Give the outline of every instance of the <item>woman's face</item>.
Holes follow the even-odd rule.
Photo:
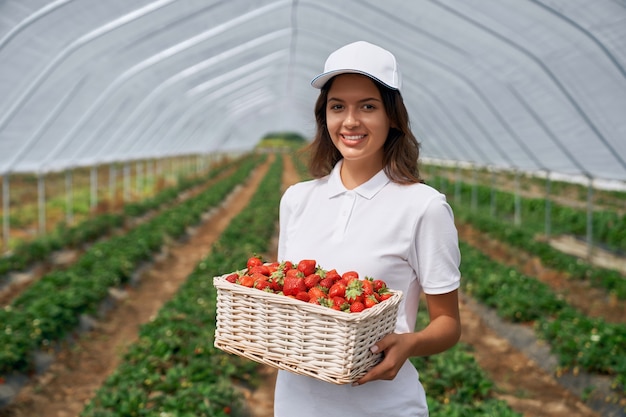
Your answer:
[[[343,74],[335,77],[328,93],[326,108],[327,129],[334,144],[340,152],[346,162],[351,161],[365,163],[371,168],[382,169],[383,163],[383,146],[387,138],[390,127],[390,122],[385,110],[380,92],[372,80],[367,76],[356,74]]]

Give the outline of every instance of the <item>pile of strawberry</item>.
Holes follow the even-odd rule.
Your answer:
[[[294,263],[289,261],[269,263],[264,263],[260,257],[252,256],[247,261],[247,270],[239,273],[233,273],[225,277],[227,281],[248,287],[283,295],[305,302],[316,304],[340,311],[356,313],[371,307],[391,297],[392,295],[384,280],[367,277],[360,279],[357,271],[350,271],[340,274],[334,269],[326,270],[319,266],[315,260],[307,259]]]

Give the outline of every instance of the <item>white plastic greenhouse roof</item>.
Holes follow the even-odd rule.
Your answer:
[[[57,171],[72,167],[167,156],[250,150],[266,132],[293,130],[310,137],[314,129],[313,104],[318,92],[308,82],[321,71],[327,55],[339,46],[357,40],[366,40],[391,50],[399,60],[403,81],[402,93],[409,108],[412,125],[421,142],[423,157],[497,167],[584,175],[590,178],[626,180],[626,1],[620,0],[227,0],[0,0],[0,174]]]

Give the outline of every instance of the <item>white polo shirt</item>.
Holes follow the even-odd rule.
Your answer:
[[[329,175],[323,178],[299,183],[288,188],[282,198],[280,206],[280,227],[278,259],[296,262],[302,259],[314,259],[325,269],[335,269],[340,273],[355,269],[360,275],[385,280],[391,288],[403,291],[404,298],[399,308],[396,333],[414,331],[421,292],[428,294],[443,294],[457,289],[460,283],[458,234],[454,224],[453,213],[443,194],[425,184],[400,185],[392,182],[382,170],[367,182],[352,190],[345,189],[340,177],[341,160]],[[357,387],[336,385],[279,370],[275,399],[275,417],[332,415],[387,416],[427,416],[425,398],[417,373],[408,361],[393,381],[376,381]],[[333,405],[327,410],[320,408],[324,402],[321,397]],[[341,415],[337,411],[337,404],[344,404]]]

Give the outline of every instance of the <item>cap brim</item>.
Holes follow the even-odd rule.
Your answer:
[[[367,76],[393,90],[398,90],[398,86],[392,86],[388,84],[383,82],[370,74],[363,71],[358,70],[346,69],[336,70],[323,73],[319,75],[312,79],[311,84],[314,88],[320,89],[332,78],[338,75],[343,74],[350,73],[359,74]]]

